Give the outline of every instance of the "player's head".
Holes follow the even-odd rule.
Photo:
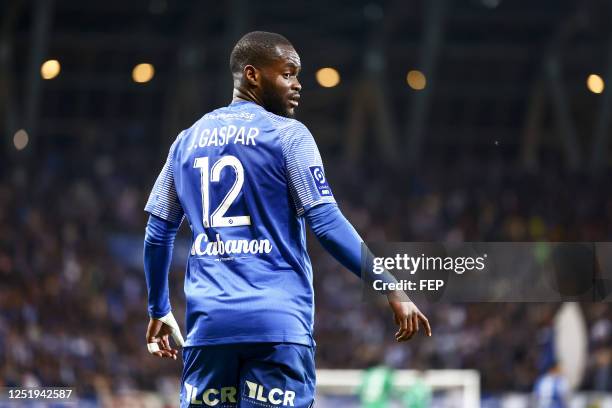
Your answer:
[[[254,31],[243,36],[233,48],[230,59],[230,67],[234,80],[234,88],[246,94],[262,105],[265,109],[276,114],[293,118],[300,94],[301,86],[297,78],[301,68],[300,58],[292,45],[284,36],[274,33],[259,31]]]

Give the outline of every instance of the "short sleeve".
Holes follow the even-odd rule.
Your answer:
[[[171,147],[166,161],[153,187],[144,210],[171,223],[180,223],[184,215],[184,211],[178,197],[174,181],[173,164],[173,159],[174,153],[177,143],[181,136],[180,135]]]
[[[288,180],[288,184],[298,215],[302,215],[311,208],[320,204],[336,202],[326,178],[322,160],[314,138],[307,128],[301,123],[293,120],[290,125],[280,130],[280,137]]]

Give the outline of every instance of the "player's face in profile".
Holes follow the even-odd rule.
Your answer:
[[[300,95],[301,85],[297,78],[301,68],[300,58],[294,48],[289,46],[277,46],[279,55],[277,59],[262,70],[262,101],[266,110],[279,115],[287,117],[294,117]]]

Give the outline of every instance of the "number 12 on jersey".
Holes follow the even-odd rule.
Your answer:
[[[205,228],[214,227],[223,227],[251,225],[251,221],[250,216],[245,215],[224,217],[225,214],[239,194],[242,188],[244,181],[244,169],[240,161],[234,156],[229,155],[222,157],[212,165],[212,168],[209,167],[209,157],[199,157],[195,159],[194,168],[199,168],[201,177],[201,188],[203,215],[203,225]],[[219,206],[210,215],[210,187],[211,183],[219,183],[222,169],[227,166],[231,166],[234,170],[236,177],[233,184]]]

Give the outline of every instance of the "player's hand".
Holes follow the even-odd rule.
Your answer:
[[[412,301],[402,301],[402,296],[395,293],[391,293],[387,296],[389,305],[393,311],[395,323],[399,326],[399,329],[395,336],[396,341],[401,342],[410,340],[419,330],[419,322],[421,322],[428,337],[432,335],[431,328],[427,318],[424,315]]]
[[[151,318],[148,325],[146,336],[147,344],[157,344],[160,350],[150,353],[153,355],[163,358],[169,358],[177,360],[178,350],[172,348],[169,341],[169,337],[172,333],[172,328],[168,325],[159,320]]]

